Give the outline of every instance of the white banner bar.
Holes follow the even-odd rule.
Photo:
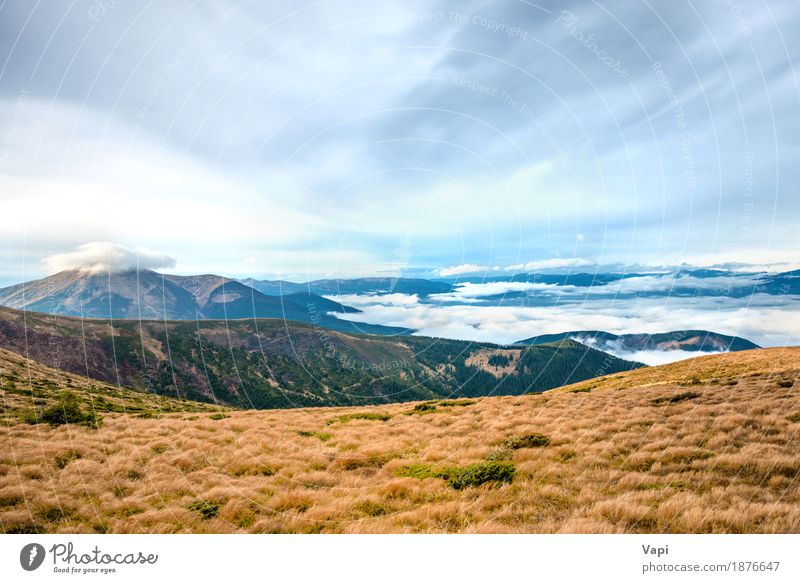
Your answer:
[[[246,577],[266,581],[325,581],[349,583],[452,581],[483,583],[502,581],[663,581],[667,580],[720,582],[739,581],[800,582],[800,535],[321,535],[0,535],[0,581],[112,581],[116,583],[166,580],[231,581]]]

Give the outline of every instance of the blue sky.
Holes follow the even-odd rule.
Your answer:
[[[141,250],[146,266],[168,266],[171,271],[302,279],[394,273],[423,275],[548,268],[592,269],[598,266],[752,263],[796,267],[800,253],[799,83],[793,68],[800,59],[800,9],[792,2],[412,2],[213,2],[130,3],[73,1],[58,8],[38,2],[5,1],[0,14],[0,283],[42,275],[81,245],[99,241]]]

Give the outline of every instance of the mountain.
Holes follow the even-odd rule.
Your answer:
[[[163,276],[148,269],[118,273],[91,274],[79,271],[65,271],[37,280],[0,289],[0,305],[18,309],[74,316],[116,318],[162,318],[189,319],[196,318],[200,307],[191,290],[180,285],[181,278]],[[207,281],[208,276],[198,276]]]
[[[309,292],[309,284],[296,283],[282,280],[259,280],[251,278],[240,279],[240,282],[261,292],[267,295],[278,296],[294,293]]]
[[[543,335],[519,341],[517,345],[535,345],[551,343],[569,338],[600,350],[620,352],[661,351],[721,352],[749,350],[760,347],[745,339],[702,330],[681,330],[664,333],[644,334],[630,334],[618,335],[601,331],[576,331]]]
[[[471,283],[519,282],[538,283],[563,286],[589,287],[605,285],[623,279],[640,276],[643,274],[631,273],[627,274],[607,273],[591,273],[577,272],[579,273],[559,274],[527,273],[515,273],[501,276],[479,277],[453,277],[434,280],[456,284]]]
[[[413,278],[370,277],[368,278],[340,279],[320,279],[301,284],[277,280],[261,280],[247,279],[242,282],[268,295],[280,295],[302,291],[322,295],[337,295],[375,293],[400,293],[424,297],[432,294],[452,292],[454,285],[448,282]]]
[[[380,403],[461,396],[512,395],[540,391],[610,372],[617,372],[640,366],[568,340],[559,343],[530,347],[502,347],[490,344],[409,336],[395,337],[346,334],[312,325],[277,319],[203,320],[188,321],[79,319],[0,308],[0,347],[50,366],[110,383],[169,396],[249,408],[279,408]]]
[[[0,289],[0,305],[13,308],[58,315],[92,318],[174,320],[274,318],[313,323],[321,327],[358,333],[396,335],[410,333],[404,328],[356,323],[338,319],[330,313],[354,313],[359,311],[307,291],[299,291],[281,296],[266,295],[236,280],[210,274],[191,276],[164,275],[148,270],[131,271],[94,274],[78,271],[66,271],[38,280]]]

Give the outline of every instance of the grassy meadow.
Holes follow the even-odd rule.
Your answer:
[[[0,451],[0,532],[119,533],[630,533],[635,532],[800,533],[800,348],[775,348],[711,356],[594,379],[541,394],[362,407],[248,411],[193,404],[122,389],[53,370],[6,352],[0,352],[2,447]],[[67,390],[77,411],[74,422],[52,421]]]

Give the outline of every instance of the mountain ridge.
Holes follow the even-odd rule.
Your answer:
[[[108,319],[183,320],[263,318],[279,318],[303,322],[313,322],[317,325],[331,329],[361,333],[393,335],[411,332],[404,328],[352,322],[334,317],[331,313],[355,313],[359,310],[306,291],[298,291],[282,296],[267,295],[234,279],[211,274],[188,276],[162,274],[149,270],[142,269],[110,273],[92,274],[77,270],[65,271],[40,279],[0,289],[0,306],[56,315]]]
[[[159,320],[106,320],[56,316],[0,308],[0,347],[55,368],[123,386],[174,397],[248,408],[290,408],[302,406],[359,405],[439,398],[521,394],[543,390],[603,374],[642,366],[568,340],[555,344],[532,347],[505,347],[493,344],[412,336],[362,336],[324,329],[314,325],[275,319],[169,321]]]
[[[603,350],[610,350],[630,352],[649,351],[655,350],[666,351],[680,350],[694,352],[722,352],[747,350],[761,347],[748,340],[737,336],[731,336],[703,330],[679,330],[662,333],[640,333],[619,335],[607,332],[594,330],[590,331],[574,331],[541,335],[518,341],[515,345],[535,345],[556,342],[566,338],[570,338],[587,345]]]

